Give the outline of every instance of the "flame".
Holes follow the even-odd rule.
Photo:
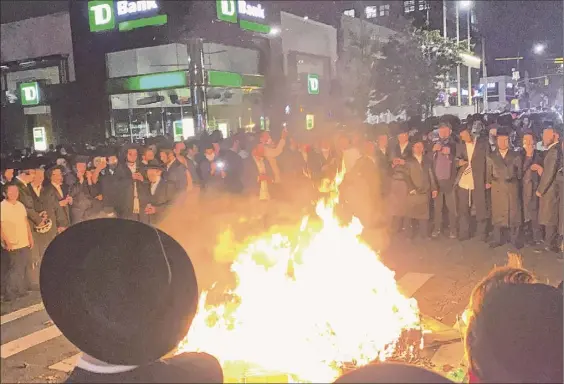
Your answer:
[[[332,193],[317,202],[316,212],[322,222],[316,226],[306,215],[294,233],[267,233],[246,241],[231,268],[237,277],[238,285],[230,294],[233,300],[214,307],[206,306],[207,292],[202,293],[197,314],[185,339],[179,344],[177,353],[197,351],[209,353],[217,358],[223,366],[226,380],[242,374],[227,371],[230,363],[241,362],[264,371],[289,374],[295,382],[330,382],[340,375],[345,364],[363,365],[375,360],[385,361],[393,354],[403,331],[420,328],[420,319],[416,301],[405,297],[398,291],[393,272],[380,261],[378,255],[358,238],[363,228],[357,217],[344,227],[333,214],[338,200],[338,190],[345,173],[344,166],[331,184]],[[231,238],[231,234],[223,234],[223,238]]]

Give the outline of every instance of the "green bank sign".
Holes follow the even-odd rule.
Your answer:
[[[143,27],[163,25],[167,23],[167,14],[159,14],[159,6],[157,0],[148,1],[92,0],[94,1],[88,1],[88,13],[90,32],[108,31],[113,30],[117,27],[119,31],[127,31]]]
[[[222,21],[237,24],[237,22],[242,29],[266,34],[270,32],[270,26],[266,22],[266,14],[262,4],[255,2],[251,2],[243,0],[216,0],[217,18]]]
[[[20,98],[22,106],[34,106],[40,104],[40,90],[38,82],[27,82],[20,84]]]
[[[315,95],[319,94],[319,76],[315,74],[308,74],[307,78],[308,94]]]

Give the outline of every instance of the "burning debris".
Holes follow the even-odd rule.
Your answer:
[[[358,238],[363,228],[356,217],[347,225],[342,225],[336,217],[334,210],[339,198],[338,188],[344,176],[343,172],[338,174],[332,185],[332,192],[317,203],[316,212],[321,222],[305,217],[300,225],[281,233],[268,233],[246,240],[231,267],[237,278],[237,287],[226,294],[230,299],[219,305],[212,306],[207,303],[208,291],[201,294],[198,313],[187,336],[179,345],[178,352],[195,351],[207,352],[217,357],[222,364],[227,381],[238,381],[258,370],[277,376],[286,374],[290,382],[331,382],[347,369],[377,361],[392,360],[411,361],[417,358],[423,340],[417,301],[404,297],[398,290],[393,272],[380,261],[378,255]]]

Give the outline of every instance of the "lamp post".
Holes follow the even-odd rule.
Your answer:
[[[461,68],[460,64],[458,64],[457,67],[457,106],[461,106]],[[456,40],[457,46],[458,46],[460,38],[460,19],[459,14],[460,6],[459,2],[456,2]]]
[[[446,0],[442,0],[443,20],[443,37],[446,41],[447,37],[447,11]],[[449,85],[449,74],[447,73],[445,81],[445,107],[449,107],[449,98],[450,94]]]
[[[461,7],[467,10],[467,49],[469,53],[471,49],[471,23],[472,1],[460,1]],[[472,99],[472,85],[471,72],[471,68],[468,64],[467,70],[468,80],[468,105],[471,106],[473,102]]]

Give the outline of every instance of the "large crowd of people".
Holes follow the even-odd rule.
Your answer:
[[[201,199],[212,199],[221,194],[250,196],[259,200],[286,199],[298,195],[317,199],[315,194],[344,167],[347,171],[340,187],[344,210],[358,217],[365,227],[382,227],[395,236],[400,235],[436,238],[444,236],[463,241],[476,237],[496,247],[509,241],[517,250],[527,244],[539,252],[555,252],[561,259],[563,224],[560,196],[563,188],[561,125],[545,120],[540,126],[533,126],[525,119],[517,125],[509,115],[487,120],[481,115],[468,116],[466,121],[447,115],[440,118],[383,124],[321,131],[318,136],[290,135],[285,128],[275,144],[270,132],[238,133],[224,139],[219,131],[182,141],[172,142],[160,137],[142,144],[120,144],[113,140],[98,146],[87,145],[59,146],[41,154],[25,150],[2,155],[2,236],[4,269],[20,282],[25,276],[31,289],[37,289],[37,267],[47,246],[55,236],[74,224],[94,218],[118,217],[154,225],[159,223],[175,200],[198,191]],[[26,293],[7,277],[2,279],[4,300],[11,300]],[[28,229],[15,229],[28,222]],[[27,220],[20,220],[24,211]]]
[[[452,116],[341,129],[327,129],[311,136],[283,131],[276,143],[269,132],[238,132],[224,139],[219,131],[175,143],[163,137],[138,144],[121,144],[113,139],[101,145],[62,145],[42,153],[25,150],[2,154],[1,238],[2,242],[2,300],[10,301],[40,287],[49,316],[69,339],[85,352],[71,378],[77,382],[147,381],[222,382],[223,376],[215,358],[205,355],[183,357],[179,365],[188,364],[196,378],[176,377],[171,366],[153,363],[175,347],[186,333],[196,310],[197,290],[193,269],[181,246],[155,227],[177,200],[198,192],[200,199],[213,199],[220,195],[242,195],[261,201],[305,197],[316,200],[339,171],[346,170],[340,189],[343,210],[358,217],[365,227],[380,227],[395,236],[445,237],[465,241],[475,237],[497,247],[508,241],[517,249],[525,242],[539,252],[561,258],[563,226],[561,194],[563,190],[562,151],[562,125],[546,120],[539,126],[514,121],[512,117],[473,115],[462,121]],[[536,282],[528,270],[506,267],[491,273],[476,289],[472,297],[466,343],[470,364],[470,378],[476,382],[556,382],[562,378],[562,291]],[[338,382],[379,382],[370,369],[343,376]],[[162,291],[149,288],[139,291],[140,284],[128,284],[134,280],[175,286]],[[157,321],[152,314],[165,300],[173,312]],[[129,265],[143,260],[151,276]],[[61,269],[76,276],[72,281],[56,278]],[[124,313],[124,299],[131,312]],[[102,381],[94,375],[108,374]],[[168,268],[161,268],[163,257]]]

